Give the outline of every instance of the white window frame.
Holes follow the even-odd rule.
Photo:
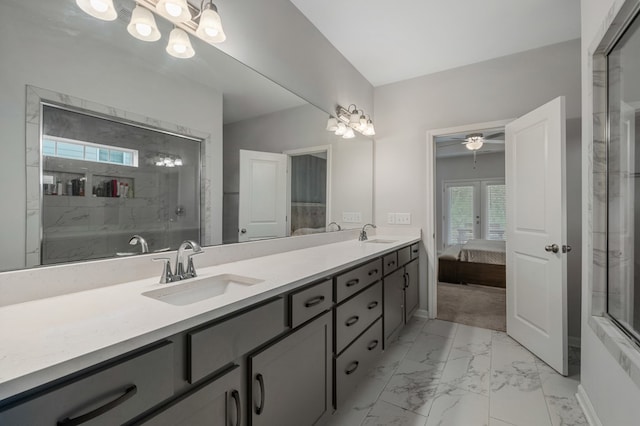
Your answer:
[[[139,154],[138,150],[109,145],[99,144],[73,139],[47,135],[43,135],[41,140],[50,140],[56,142],[56,153],[58,141],[59,142],[82,146],[83,148],[90,147],[111,151],[114,151],[131,154],[132,156],[132,164],[125,164],[117,162],[94,160],[85,158],[81,159],[77,159],[56,155],[51,156],[51,157],[68,159],[73,160],[86,161],[123,166],[126,167],[138,167],[139,161]],[[83,149],[84,157],[86,157],[86,149]],[[50,156],[49,154],[44,156]]]
[[[443,238],[442,242],[443,248],[448,247],[449,235],[448,236],[449,220],[449,210],[448,189],[452,187],[471,186],[474,188],[474,216],[473,233],[475,238],[487,239],[489,233],[488,212],[487,187],[493,185],[505,185],[505,178],[487,178],[485,179],[479,179],[449,180],[443,181],[442,198],[443,213],[442,228],[442,232]]]

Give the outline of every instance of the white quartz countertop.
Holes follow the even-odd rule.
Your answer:
[[[393,240],[393,243],[367,243],[354,240],[324,245],[198,269],[198,279],[221,274],[233,274],[265,280],[244,289],[183,306],[176,306],[144,296],[144,292],[168,286],[178,286],[191,281],[159,285],[159,276],[126,283],[6,306],[0,308],[0,401],[17,394],[198,325],[296,288],[419,240],[419,235],[378,235],[370,239]]]

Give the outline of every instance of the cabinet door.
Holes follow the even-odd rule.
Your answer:
[[[332,373],[331,345],[332,339],[332,322],[330,313],[326,313],[317,319],[300,328],[291,334],[249,357],[250,378],[251,412],[251,426],[290,426],[313,425],[330,412],[331,403]]]
[[[418,260],[415,259],[405,266],[405,275],[406,279],[405,286],[405,324],[419,307],[419,275]]]
[[[237,365],[223,375],[206,382],[185,395],[166,405],[159,411],[144,419],[134,425],[156,426],[203,426],[208,425],[231,426],[240,426],[246,424],[243,400],[243,392],[240,367]]]
[[[383,279],[384,291],[384,324],[385,346],[394,339],[404,323],[404,287],[405,283],[404,274],[404,269],[400,268]]]

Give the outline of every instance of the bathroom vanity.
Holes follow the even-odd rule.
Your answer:
[[[0,316],[3,325],[11,317],[16,327],[3,327],[0,333],[3,359],[0,369],[0,425],[27,424],[92,425],[135,424],[302,425],[323,424],[374,366],[389,341],[394,339],[418,306],[418,235],[377,236],[366,242],[350,240],[242,260],[198,269],[199,277],[171,284],[157,284],[157,277],[1,307]],[[225,284],[225,290],[215,296],[207,287]]]

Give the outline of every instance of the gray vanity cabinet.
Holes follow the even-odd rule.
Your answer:
[[[174,351],[173,344],[166,340],[107,366],[99,366],[94,370],[45,391],[37,393],[32,397],[0,410],[0,424],[10,426],[35,425],[85,425],[90,426],[103,425],[107,426],[123,424],[172,396],[174,391],[173,382]]]
[[[389,342],[395,339],[405,322],[404,305],[405,281],[404,268],[399,268],[383,278],[384,298],[384,335],[385,349]]]
[[[332,316],[328,312],[263,349],[249,356],[250,398],[250,426],[289,426],[312,425],[318,423],[331,413],[332,367]]]
[[[405,281],[404,296],[404,308],[405,316],[404,320],[406,324],[419,306],[419,274],[418,259],[414,259],[404,266]]]
[[[166,405],[152,415],[133,424],[136,426],[140,425],[153,426],[240,426],[246,424],[246,408],[243,403],[244,389],[242,383],[241,366],[235,365],[220,376],[211,379],[196,387],[185,395]]]

